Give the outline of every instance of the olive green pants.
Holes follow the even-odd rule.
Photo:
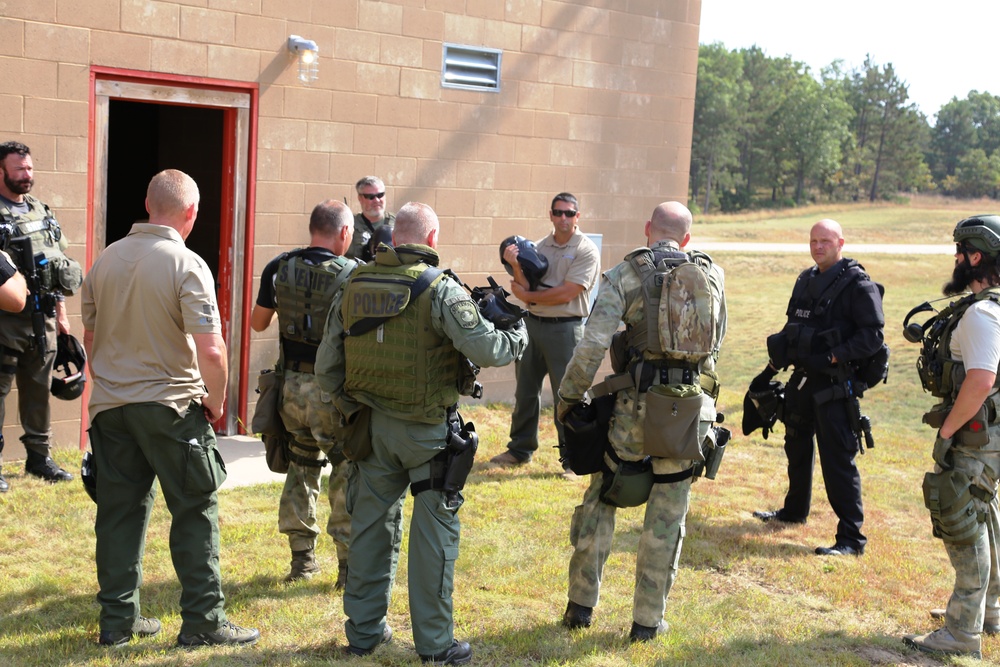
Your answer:
[[[362,648],[373,648],[382,640],[403,532],[401,510],[410,484],[430,478],[430,460],[445,447],[446,426],[407,422],[379,410],[373,410],[371,423],[372,453],[358,464],[348,481],[347,501],[351,520],[351,537],[348,574],[344,597],[344,610],[347,615],[346,634],[351,645]],[[414,497],[408,548],[408,583],[410,618],[415,648],[420,655],[436,654],[451,647],[453,639],[453,580],[455,563],[459,554],[460,524],[457,512],[444,506],[445,494],[439,490],[426,490]]]
[[[226,477],[225,465],[217,449],[215,435],[200,405],[193,400],[185,414],[180,417],[173,409],[157,403],[132,404],[100,412],[93,419],[89,433],[97,471],[96,564],[100,590],[96,598],[101,606],[100,626],[102,630],[128,630],[140,613],[140,591],[146,532],[155,497],[157,479],[172,518],[169,535],[169,546],[174,568],[181,585],[181,633],[215,632],[226,619],[220,573],[217,490]]]

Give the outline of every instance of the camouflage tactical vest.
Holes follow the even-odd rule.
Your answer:
[[[346,374],[345,390],[362,402],[376,406],[401,418],[435,424],[444,423],[446,407],[458,401],[459,355],[450,340],[436,333],[431,322],[431,289],[423,290],[414,303],[410,303],[410,287],[429,265],[419,262],[412,264],[366,264],[354,272],[345,289],[341,306],[345,331],[349,331],[353,324],[369,317],[388,317],[384,323],[362,335],[345,337]],[[431,283],[431,288],[446,278],[442,274]]]
[[[298,250],[285,254],[279,261],[275,273],[275,297],[277,308],[282,355],[281,365],[287,353],[286,343],[292,343],[288,348],[299,350],[298,361],[312,362],[315,358],[315,351],[321,340],[330,305],[336,292],[357,265],[356,261],[337,256],[318,264],[311,263],[304,255],[306,251]]]

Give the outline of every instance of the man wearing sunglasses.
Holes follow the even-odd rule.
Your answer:
[[[353,240],[345,256],[352,259],[362,259],[369,262],[373,257],[366,257],[364,252],[378,229],[385,225],[392,229],[395,218],[392,213],[386,213],[386,189],[382,180],[375,176],[365,176],[356,183],[359,204],[362,210],[354,216],[354,231]]]
[[[583,336],[583,319],[588,314],[590,293],[600,274],[600,255],[596,245],[577,228],[580,217],[578,201],[574,195],[564,192],[553,197],[549,212],[554,231],[536,244],[537,251],[547,259],[549,267],[537,289],[532,290],[517,260],[518,249],[516,244],[509,245],[504,252],[504,260],[512,267],[514,279],[511,283],[511,293],[526,304],[529,314],[525,320],[529,336],[527,349],[522,359],[516,363],[515,407],[512,417],[508,450],[492,458],[491,463],[505,467],[519,466],[529,462],[538,448],[538,429],[541,391],[544,379],[548,374],[554,404],[558,402],[559,386],[574,349]],[[564,459],[565,442],[561,423],[556,422],[560,458]]]

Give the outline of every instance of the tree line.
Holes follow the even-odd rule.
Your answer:
[[[881,66],[868,57],[862,66],[845,72],[839,60],[824,68],[816,78],[808,66],[789,57],[768,57],[758,46],[730,51],[721,43],[700,45],[694,117],[689,201],[703,212],[800,205],[816,201],[891,200],[906,193],[934,191],[960,197],[1000,197],[1000,97],[984,92],[971,91],[965,100],[954,97],[937,112],[934,124],[908,99],[908,86],[889,64]]]

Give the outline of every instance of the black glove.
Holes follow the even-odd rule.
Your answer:
[[[768,364],[752,381],[749,387],[750,391],[762,391],[768,388],[770,381],[777,375],[778,371],[773,368],[769,362]]]

